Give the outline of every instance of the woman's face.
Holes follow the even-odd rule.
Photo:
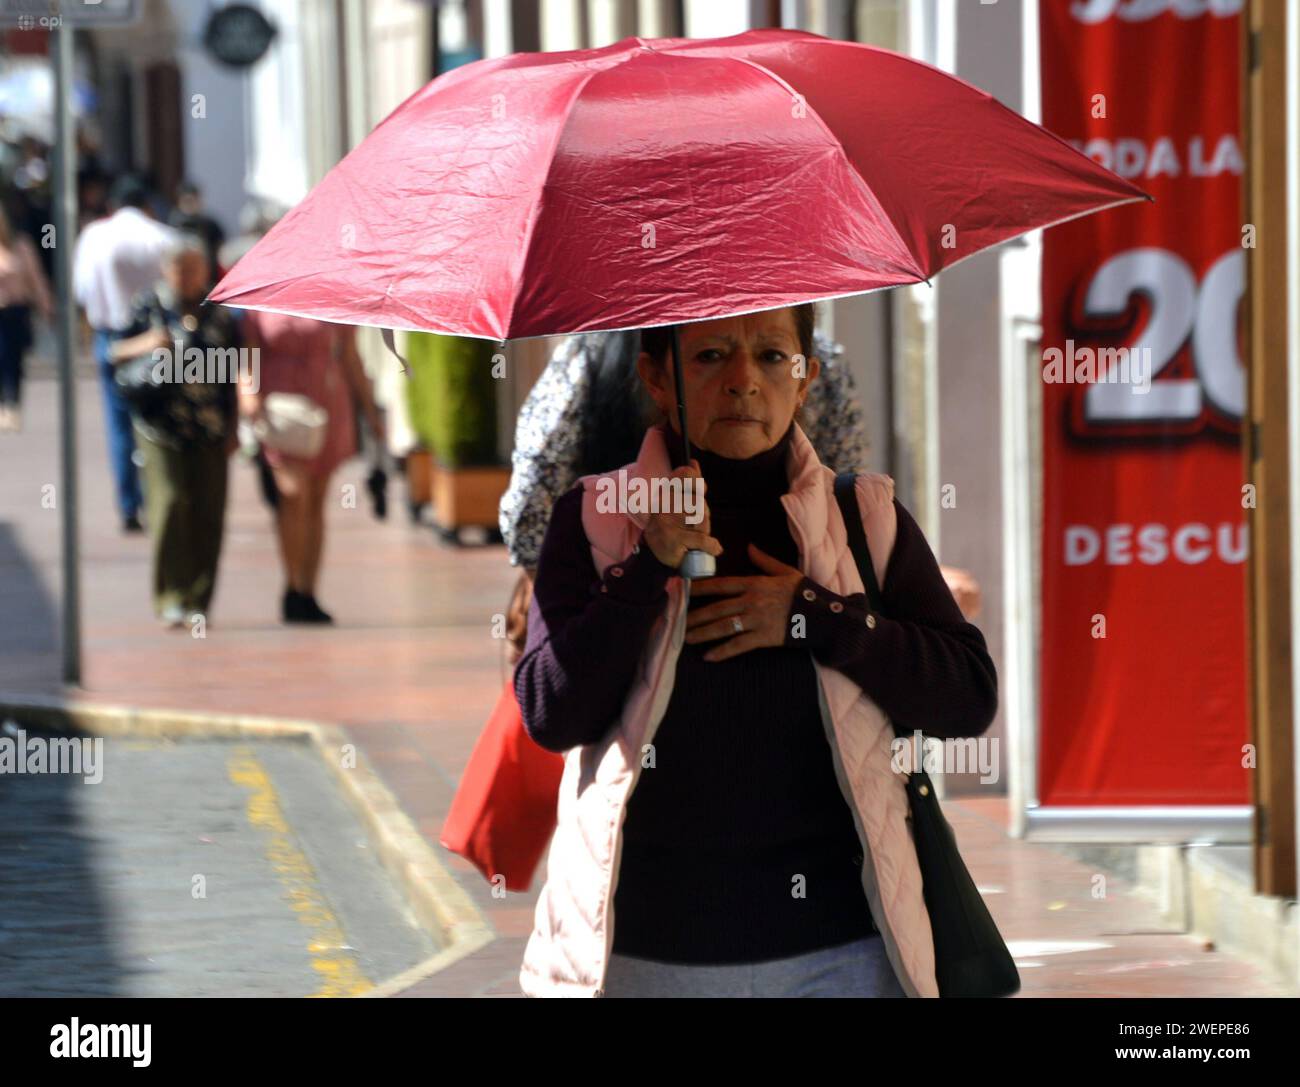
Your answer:
[[[731,459],[745,459],[772,447],[786,432],[809,384],[819,373],[819,360],[814,357],[803,360],[792,308],[692,323],[681,327],[681,345],[689,437],[693,445]],[[666,413],[674,430],[679,429],[670,351],[661,368],[644,352],[638,358],[638,371],[658,406]]]

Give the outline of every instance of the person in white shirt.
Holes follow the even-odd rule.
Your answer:
[[[103,391],[110,456],[119,512],[126,532],[142,531],[138,516],[143,500],[134,456],[135,446],[129,409],[117,389],[109,347],[130,326],[135,294],[152,286],[160,277],[162,255],[177,242],[178,232],[153,218],[148,209],[149,192],[140,180],[129,176],[119,179],[109,200],[114,213],[87,225],[78,238],[74,254],[73,283],[75,297],[84,310],[93,334],[93,349]]]

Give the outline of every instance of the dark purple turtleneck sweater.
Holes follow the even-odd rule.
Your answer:
[[[670,703],[652,740],[655,766],[643,768],[627,806],[614,906],[614,951],[662,961],[698,964],[752,962],[795,955],[870,935],[874,930],[860,879],[861,849],[852,811],[839,786],[818,702],[813,656],[849,676],[900,726],[938,736],[976,735],[988,728],[996,709],[996,674],[979,630],[963,620],[919,528],[897,501],[898,531],[882,588],[884,616],[868,628],[865,596],[840,597],[805,577],[790,606],[806,617],[805,637],[715,663],[701,659],[713,643],[683,644]],[[580,485],[556,502],[540,556],[526,647],[513,680],[527,730],[541,746],[558,751],[599,740],[617,719],[653,624],[667,602],[666,580],[675,574],[645,545],[598,578],[581,523]],[[747,557],[748,542],[792,566],[800,561],[780,498],[788,488],[786,461],[792,429],[772,449],[740,462],[698,450],[713,534],[723,545],[719,576],[760,575]],[[701,594],[690,600],[691,608],[718,600]]]

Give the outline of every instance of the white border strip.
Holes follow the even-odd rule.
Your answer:
[[[1037,803],[1037,739],[1039,726],[1036,703],[1037,655],[1034,639],[1036,601],[1034,597],[1033,568],[1032,436],[1030,432],[1029,345],[1040,339],[1040,325],[1003,314],[1001,342],[1000,409],[1002,500],[1004,647],[1004,672],[1003,685],[1007,742],[1009,833],[1018,838],[1025,834],[1027,808]]]
[[[1254,808],[1249,805],[1236,806],[1120,807],[1030,807],[1026,813],[1026,839],[1031,840],[1088,843],[1161,843],[1199,845],[1250,844],[1254,836]]]

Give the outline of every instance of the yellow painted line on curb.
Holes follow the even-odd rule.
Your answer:
[[[345,948],[346,939],[341,926],[319,889],[315,870],[307,858],[294,842],[271,778],[250,747],[237,746],[228,760],[228,771],[231,781],[251,791],[245,810],[249,823],[270,835],[264,852],[286,891],[299,920],[309,931],[308,949],[313,967],[321,977],[321,988],[310,996],[321,997],[360,996],[375,986],[362,971],[355,955]]]

